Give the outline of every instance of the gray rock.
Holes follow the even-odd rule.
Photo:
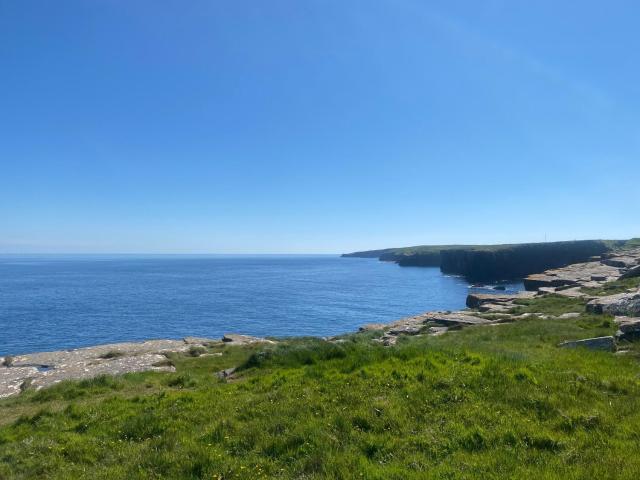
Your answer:
[[[534,291],[542,287],[583,286],[594,281],[593,278],[603,278],[603,281],[615,280],[621,276],[621,269],[610,265],[606,265],[599,261],[573,264],[562,268],[556,269],[548,270],[543,273],[530,275],[524,279],[525,289],[529,291]]]
[[[485,304],[498,305],[510,305],[514,300],[532,298],[535,296],[535,292],[520,292],[512,294],[507,294],[503,293],[497,294],[488,294],[472,293],[467,296],[466,303],[467,307],[472,308],[477,308]]]
[[[370,331],[375,331],[382,330],[388,325],[381,323],[368,323],[370,324],[366,324],[359,327],[359,331],[363,332]]]
[[[235,367],[231,368],[230,368],[216,372],[216,376],[221,379],[227,379],[231,377],[236,372],[236,368]]]
[[[632,317],[626,317],[622,316],[620,317],[616,317],[615,321],[618,326],[618,330],[615,337],[621,340],[625,340],[632,341],[640,339],[640,318]]]
[[[640,290],[630,293],[623,293],[602,297],[595,298],[587,303],[586,308],[588,312],[599,314],[610,314],[620,316],[636,316],[640,315]]]
[[[21,386],[37,374],[39,370],[35,367],[0,367],[0,398],[4,398],[21,393]]]
[[[186,337],[182,340],[188,345],[203,345],[203,346],[215,344],[219,344],[221,340],[212,339],[204,337]]]
[[[434,336],[438,336],[442,335],[448,331],[448,327],[440,326],[432,326],[428,328],[428,334]]]
[[[635,277],[640,276],[640,265],[638,265],[638,266],[631,268],[623,274],[620,278],[622,279],[631,278]]]
[[[621,268],[632,268],[638,264],[638,258],[634,256],[626,255],[622,255],[618,256],[614,256],[602,260],[602,263],[606,265]]]
[[[153,340],[142,342],[129,342],[96,346],[63,351],[43,352],[14,356],[10,367],[0,367],[0,397],[14,395],[20,392],[20,386],[26,382],[32,387],[38,389],[50,386],[65,380],[77,380],[93,378],[102,375],[117,375],[134,372],[151,371],[171,372],[176,370],[167,360],[166,354],[172,352],[186,352],[195,345],[204,345],[204,343],[192,337],[188,342],[184,340]]]
[[[615,340],[613,336],[605,336],[603,337],[598,337],[579,340],[563,342],[558,346],[566,348],[573,348],[582,347],[594,350],[616,351],[616,345]]]
[[[421,331],[421,327],[414,325],[399,325],[401,326],[393,327],[388,330],[387,334],[396,336],[401,335],[418,335]]]
[[[581,314],[577,312],[569,312],[560,315],[556,318],[563,319],[570,319],[579,317]]]
[[[233,345],[246,345],[258,343],[275,344],[276,342],[268,339],[240,334],[227,333],[222,337],[222,341],[228,344]]]

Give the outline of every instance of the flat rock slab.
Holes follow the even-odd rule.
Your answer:
[[[387,325],[388,324],[380,323],[371,323],[360,326],[359,329],[360,332],[373,331],[383,330]]]
[[[38,369],[35,367],[0,367],[0,399],[21,393],[21,387],[25,381],[38,373]]]
[[[583,286],[587,284],[594,285],[598,285],[601,283],[590,283],[595,282],[594,278],[600,278],[602,282],[610,281],[618,279],[622,274],[624,270],[618,267],[604,264],[600,261],[573,264],[562,268],[548,270],[543,273],[530,275],[524,279],[525,290],[534,291],[542,287]]]
[[[640,315],[640,290],[634,292],[618,294],[596,298],[588,302],[586,306],[587,311],[591,313],[602,314],[602,313],[620,316],[630,316],[634,317]]]
[[[50,386],[65,380],[77,380],[93,378],[102,375],[118,375],[127,373],[147,371],[175,371],[174,367],[167,363],[166,352],[186,352],[195,345],[204,346],[216,341],[209,339],[197,339],[193,337],[185,340],[153,340],[142,342],[129,342],[103,345],[70,350],[34,353],[12,357],[11,365],[0,367],[0,398],[21,393],[21,386],[28,385],[37,389]]]
[[[575,348],[582,347],[594,350],[616,351],[616,345],[615,340],[613,336],[605,336],[603,337],[598,337],[586,339],[571,341],[562,342],[559,346],[565,348]]]
[[[527,299],[532,298],[537,294],[534,292],[519,292],[512,294],[507,294],[503,293],[499,294],[486,294],[472,293],[467,296],[466,303],[467,307],[472,308],[477,308],[485,304],[491,304],[495,305],[500,304],[509,304],[518,299]]]
[[[119,375],[127,373],[150,371],[157,371],[172,372],[176,369],[170,365],[162,365],[162,362],[166,362],[166,356],[154,353],[147,353],[139,355],[119,358],[96,363],[85,363],[81,362],[67,366],[63,368],[56,368],[40,372],[32,378],[31,386],[37,389],[50,386],[65,380],[81,380],[93,378],[102,375]]]
[[[39,366],[62,367],[80,362],[85,362],[102,359],[107,360],[111,358],[140,355],[147,353],[182,352],[188,350],[191,345],[182,340],[152,340],[141,342],[128,342],[104,345],[60,351],[44,352],[14,356],[12,366]]]
[[[271,344],[275,344],[277,342],[260,337],[256,337],[240,334],[227,333],[223,336],[222,341],[230,345],[245,345],[259,343]]]

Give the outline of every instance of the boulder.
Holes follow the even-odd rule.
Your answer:
[[[587,303],[586,308],[588,312],[599,314],[609,314],[621,316],[636,316],[640,315],[640,290],[628,293],[623,293],[602,297],[595,298]]]
[[[230,368],[216,372],[216,376],[221,379],[227,379],[233,376],[233,374],[236,372],[236,368]]]
[[[615,351],[616,347],[615,340],[613,336],[605,336],[603,337],[598,337],[579,340],[563,342],[558,346],[566,348],[574,348],[581,347],[596,350]]]
[[[616,338],[623,340],[627,340],[631,341],[640,339],[640,318],[634,317],[626,317],[622,316],[620,317],[616,317],[615,321],[618,326],[618,330],[616,334]]]

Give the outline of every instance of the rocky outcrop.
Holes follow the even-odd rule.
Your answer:
[[[488,294],[472,293],[467,296],[466,303],[467,307],[474,308],[482,310],[482,306],[489,305],[499,307],[501,306],[506,307],[511,307],[515,306],[513,302],[519,299],[528,299],[536,296],[536,292],[520,292],[512,294]]]
[[[111,344],[63,351],[42,352],[17,356],[3,359],[0,368],[0,398],[18,394],[26,387],[38,389],[50,386],[65,380],[75,380],[88,379],[103,375],[117,375],[127,373],[147,371],[156,371],[171,372],[176,370],[168,361],[166,354],[174,352],[189,352],[193,349],[222,344],[221,340],[193,337],[188,337],[182,340],[153,340],[142,342],[131,342]],[[231,334],[231,345],[244,344],[267,340]]]
[[[260,337],[256,337],[245,335],[239,334],[227,333],[222,337],[222,341],[230,345],[246,345],[260,343],[270,344],[274,344],[277,342]]]
[[[563,342],[558,346],[566,348],[576,348],[581,347],[593,350],[616,351],[616,345],[615,340],[613,336],[603,336],[605,337],[600,337],[570,341]]]
[[[558,269],[548,270],[542,273],[529,275],[524,280],[524,285],[526,290],[531,291],[546,287],[556,288],[563,287],[597,287],[606,282],[616,280],[622,275],[623,271],[620,267],[606,265],[599,261],[586,262],[574,264]]]
[[[376,330],[383,330],[382,336],[375,340],[381,342],[386,346],[394,345],[399,337],[403,336],[424,335],[429,335],[436,336],[444,334],[448,331],[470,326],[483,325],[498,323],[498,321],[485,319],[477,316],[469,311],[449,311],[441,312],[435,311],[433,312],[428,312],[418,315],[404,318],[388,324],[367,324],[360,328],[361,331]]]
[[[603,254],[600,258],[594,258],[590,261],[569,265],[561,268],[553,269],[527,276],[524,280],[525,289],[532,291],[543,289],[554,289],[555,293],[561,294],[562,290],[578,287],[599,287],[608,282],[640,275],[640,249],[634,248],[630,248]]]
[[[596,298],[587,303],[586,307],[588,312],[599,314],[603,313],[607,314],[623,316],[636,316],[640,315],[640,289],[637,292],[623,293]]]
[[[619,340],[637,341],[636,340],[640,339],[640,318],[636,317],[627,317],[624,316],[620,317],[616,317],[615,321],[618,326],[618,330],[615,337]]]

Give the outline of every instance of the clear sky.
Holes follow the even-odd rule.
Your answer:
[[[197,253],[338,252],[415,244],[490,243],[640,236],[640,4],[635,1],[564,1],[270,0],[187,1],[129,0],[0,0],[0,252],[174,252]]]

